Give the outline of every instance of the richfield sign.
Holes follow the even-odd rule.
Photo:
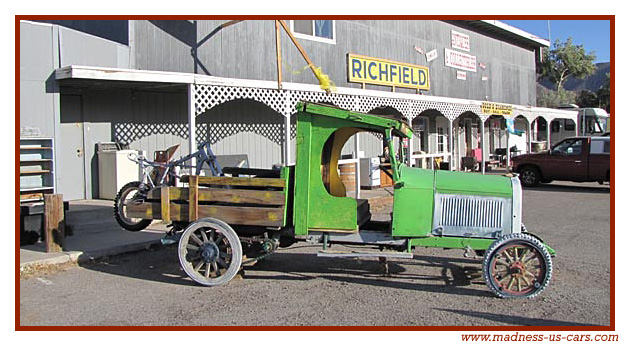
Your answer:
[[[377,58],[348,54],[348,78],[349,82],[354,82],[397,87],[410,88],[421,90],[429,90],[429,71],[428,67],[398,62]]]
[[[476,57],[468,54],[445,48],[445,65],[451,67],[473,72],[477,72],[477,64]]]

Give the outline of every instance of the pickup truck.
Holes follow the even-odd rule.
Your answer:
[[[512,171],[520,174],[520,180],[524,186],[531,187],[554,180],[581,182],[591,182],[596,181],[601,184],[610,181],[610,137],[569,137],[554,145],[551,150],[538,153],[520,155],[512,158]]]

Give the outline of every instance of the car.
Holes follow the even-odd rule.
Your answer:
[[[530,187],[536,186],[540,183],[547,183],[555,180],[581,182],[598,182],[602,184],[610,181],[610,137],[594,137],[580,136],[566,138],[555,145],[549,150],[537,153],[532,153],[513,157],[511,161],[511,171],[518,173],[523,186]]]

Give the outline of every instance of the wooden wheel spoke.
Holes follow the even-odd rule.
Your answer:
[[[501,259],[497,259],[496,262],[496,263],[504,266],[509,267],[510,264],[507,262]]]
[[[203,260],[199,262],[194,268],[195,271],[198,272],[199,272],[199,271],[201,267],[205,262]]]
[[[210,278],[210,269],[211,265],[208,261],[206,264],[205,272],[205,276],[207,279]]]
[[[532,278],[536,278],[539,276],[537,275],[536,275],[528,270],[525,270],[523,274],[523,277],[526,277],[528,275],[532,277]]]
[[[524,262],[523,260],[523,265],[528,265],[531,261],[536,260],[540,261],[539,260],[537,255],[536,257],[536,254],[532,254],[532,256],[526,260]]]
[[[525,257],[530,251],[530,249],[528,248],[524,248],[524,250],[522,254],[518,260],[522,262],[524,261]]]
[[[218,257],[217,260],[217,264],[222,267],[226,269],[229,267],[225,261],[220,257]]]
[[[516,277],[517,289],[519,291],[523,290],[522,289],[520,277]]]
[[[186,260],[191,263],[197,259],[199,259],[201,257],[199,253],[195,252],[193,253],[187,253],[186,256]]]
[[[511,278],[509,282],[508,281],[507,289],[510,290],[514,282],[515,278],[514,276],[511,276]]]
[[[217,277],[221,275],[220,272],[219,267],[216,262],[212,262],[211,264],[212,264],[213,271],[215,272]]]
[[[501,277],[496,279],[497,282],[500,283],[501,283],[507,279],[511,277],[512,276],[508,273],[505,274],[505,275]]]
[[[513,262],[513,261],[508,252],[509,251],[503,251],[501,254],[501,256],[503,256],[508,264],[508,265]]]
[[[189,250],[195,251],[199,251],[200,248],[192,244],[189,243],[186,245],[186,249]]]
[[[194,233],[190,233],[190,239],[191,239],[200,246],[204,245],[203,244],[203,240],[202,242]]]
[[[215,243],[220,244],[218,243],[222,243],[222,240],[225,239],[224,235],[219,233],[216,237]]]
[[[531,286],[531,284],[528,279],[527,279],[525,275],[524,274],[521,278],[525,283],[527,287]]]
[[[206,232],[203,230],[201,230],[201,233],[204,244],[206,242],[208,242],[208,238]]]

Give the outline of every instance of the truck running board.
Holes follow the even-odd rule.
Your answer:
[[[341,257],[350,258],[354,257],[387,258],[406,258],[410,259],[413,258],[413,253],[403,252],[392,252],[388,251],[382,252],[348,252],[330,251],[322,250],[317,253],[317,257]]]

